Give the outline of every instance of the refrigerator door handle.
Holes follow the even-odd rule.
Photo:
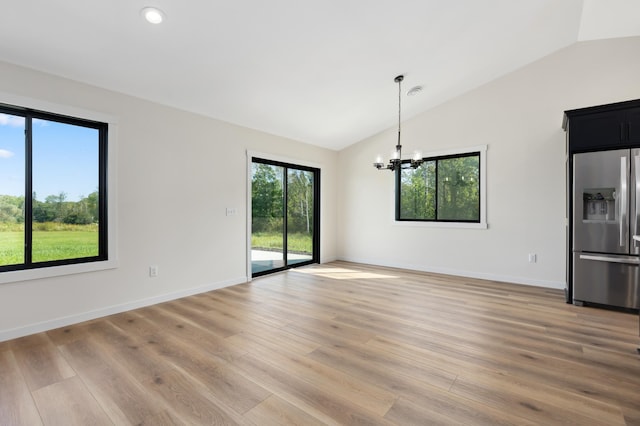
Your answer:
[[[633,233],[637,235],[640,231],[640,156],[636,155],[634,158],[634,162],[635,170],[634,168],[635,182],[635,209],[634,226]],[[640,240],[636,239],[634,235],[634,242],[636,246]]]
[[[621,156],[620,173],[620,211],[619,234],[619,243],[620,247],[625,247],[627,240],[626,235],[626,231],[628,228],[628,218],[627,214],[628,208],[628,183],[627,178],[629,169],[627,156]]]
[[[618,257],[602,255],[592,255],[582,254],[578,257],[582,260],[602,261],[603,262],[619,263],[635,265],[640,265],[640,259],[636,257]]]

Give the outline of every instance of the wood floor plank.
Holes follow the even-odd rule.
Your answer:
[[[229,300],[224,298],[224,296],[215,291],[201,294],[193,297],[198,297],[202,300],[206,300],[209,305],[209,311],[214,311],[228,313],[235,316],[275,327],[280,327],[294,321],[294,318],[288,317],[277,312],[272,304],[261,302],[240,301],[236,299]]]
[[[79,377],[74,377],[63,381],[41,388],[34,392],[33,395],[45,425],[83,426],[88,425],[110,425],[114,424],[90,393]]]
[[[422,392],[422,384],[426,384],[446,390],[450,388],[456,379],[457,374],[432,366],[427,359],[419,363],[396,357],[382,351],[372,351],[365,345],[357,345],[342,345],[324,346],[311,353],[309,357],[317,361],[334,367],[363,379],[369,379],[370,381],[402,395],[399,389],[410,389],[414,392]]]
[[[508,409],[513,413],[537,422],[541,424],[591,425],[624,425],[624,417],[620,407],[597,401],[587,396],[577,394],[573,392],[547,385],[541,385],[532,381],[505,374],[477,371],[472,373],[465,373],[460,375],[452,387],[451,392],[496,408],[502,410]]]
[[[42,424],[39,413],[35,405],[34,401],[12,352],[8,350],[0,351],[0,424],[8,426],[19,425],[38,425]]]
[[[175,412],[182,424],[231,425],[249,425],[253,423],[218,402],[215,396],[210,391],[203,387],[186,375],[174,370],[175,371],[166,371],[156,377],[147,385],[147,389],[166,403]]]
[[[272,394],[248,378],[231,364],[220,358],[201,350],[197,347],[185,345],[174,339],[168,339],[157,343],[154,347],[158,352],[158,354],[179,367],[180,371],[184,371],[193,377],[202,385],[215,394],[217,399],[241,414],[251,409]]]
[[[91,339],[84,339],[68,343],[60,348],[62,352],[83,379],[85,385],[103,409],[116,424],[137,424],[158,414],[162,408],[156,399],[150,397],[145,387],[135,379],[136,373],[117,363],[109,354],[104,351],[104,346]]]
[[[244,333],[227,339],[239,338],[251,343],[253,355],[268,362],[276,368],[282,368],[316,387],[329,393],[333,393],[338,397],[347,399],[367,410],[377,414],[383,416],[395,401],[396,397],[392,392],[383,389],[370,382],[365,382],[334,368],[317,362],[302,355],[297,355],[287,350],[281,351],[277,345],[271,345],[268,341],[248,333]]]
[[[165,306],[151,306],[138,311],[144,318],[144,319],[160,326],[163,334],[170,335],[189,344],[197,346],[211,354],[229,361],[244,355],[246,351],[226,341],[217,330],[212,330],[201,326],[178,313],[173,311],[171,307]]]
[[[472,425],[477,426],[484,425],[489,426],[506,425],[536,426],[540,424],[528,418],[516,416],[508,410],[499,410],[487,405],[453,395],[436,389],[430,392],[415,396],[415,402],[405,397],[399,399],[384,417],[398,425]]]
[[[176,417],[166,410],[164,410],[142,420],[138,425],[143,426],[147,425],[150,426],[181,426],[185,423],[181,421],[176,418]]]
[[[364,330],[331,320],[329,321],[323,321],[312,319],[307,319],[306,321],[294,323],[286,326],[282,328],[283,330],[324,345],[333,345],[348,344],[352,342],[365,342],[372,338],[374,334]]]
[[[225,317],[211,312],[203,313],[185,303],[183,299],[175,301],[168,302],[164,308],[168,310],[184,319],[184,322],[190,323],[217,335],[224,338],[242,331],[241,327],[231,321],[227,322]]]
[[[408,328],[405,324],[386,320],[392,325],[385,330],[392,330],[386,333],[384,329],[378,331],[376,340],[393,335],[396,343],[401,339],[405,345],[421,346],[428,352],[430,361],[438,359],[453,366],[464,363],[464,359],[459,359],[455,357],[456,352],[462,354],[464,358],[469,358],[481,348],[482,353],[490,352],[502,347],[508,352],[519,351],[524,356],[534,356],[538,354],[546,358],[550,357],[579,362],[585,360],[584,352],[585,346],[572,342],[561,341],[550,337],[544,332],[536,332],[519,329],[518,334],[511,333],[501,327],[496,326],[489,332],[475,328],[469,323],[465,323],[462,330],[458,328],[459,324],[448,326],[449,334],[445,333],[446,329],[436,327],[428,329],[426,333],[421,330],[423,326],[414,327],[413,332],[407,332]],[[621,376],[615,376],[620,380],[625,380],[629,377],[630,369],[619,368],[620,363],[614,363],[602,356],[591,364],[594,369],[599,362],[605,369],[610,376],[615,370],[620,370]],[[485,368],[500,369],[500,364],[489,360],[485,361]],[[451,339],[451,333],[458,337],[458,343]],[[449,350],[453,355],[439,356]],[[447,369],[446,365],[440,364],[440,368]],[[350,319],[351,324],[357,320]]]
[[[10,344],[11,345],[10,341],[4,341],[0,342],[0,353],[5,351],[9,351],[11,348]]]
[[[123,330],[114,325],[112,321],[107,319],[103,322],[101,327],[96,326],[92,328],[92,332],[91,339],[101,347],[106,355],[132,373],[133,376],[140,382],[145,381],[164,371],[172,368],[171,364],[161,357],[157,356],[156,352],[152,350],[146,338],[134,335]]]
[[[242,368],[262,386],[294,406],[329,424],[371,424],[390,425],[391,423],[376,415],[332,393],[317,387],[291,374],[284,368],[278,368],[250,354],[248,354],[234,362]]]
[[[252,351],[257,340],[261,344],[271,347],[276,346],[289,353],[293,353],[302,355],[306,355],[322,345],[309,339],[287,331],[280,329],[268,327],[261,327],[258,332],[249,330],[226,338],[225,340],[232,343],[239,348],[242,348],[246,352]]]
[[[60,346],[68,343],[74,341],[88,337],[90,333],[89,329],[92,324],[100,322],[102,319],[95,320],[71,325],[48,331],[46,333],[52,343],[56,346]]]
[[[264,426],[280,426],[284,425],[299,426],[324,426],[328,424],[313,417],[306,412],[274,395],[265,400],[245,414],[244,417],[250,420],[257,425]]]
[[[627,426],[640,426],[640,408],[634,409],[624,408],[623,410],[626,423]]]
[[[157,359],[167,366],[172,366],[191,375],[202,385],[216,394],[218,399],[239,413],[243,413],[252,408],[271,394],[265,390],[239,372],[223,358],[209,351],[201,343],[204,339],[192,340],[181,339],[179,335],[160,332],[161,328],[145,317],[130,313],[119,319],[110,318],[110,322],[117,323],[127,335],[141,343],[137,350],[137,355]],[[225,346],[234,346],[224,342]]]
[[[14,340],[12,343],[12,349],[25,380],[30,390],[34,391],[42,387],[62,381],[75,375],[75,371],[71,368],[65,359],[61,356],[56,347],[45,333],[41,333]]]

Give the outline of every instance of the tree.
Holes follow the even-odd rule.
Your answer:
[[[52,221],[55,219],[55,213],[52,207],[52,203],[48,203],[37,200],[36,192],[33,192],[32,197],[32,213],[33,221],[42,223]]]
[[[20,196],[0,195],[0,222],[9,223],[24,223],[24,196]]]
[[[436,161],[427,161],[415,170],[410,169],[401,171],[401,190],[402,194],[401,201],[401,217],[405,219],[435,219],[435,198],[436,190],[435,179]]]
[[[99,219],[99,201],[98,192],[97,190],[90,194],[86,197],[86,201],[88,212],[92,219],[92,222],[97,223]]]
[[[472,220],[479,217],[479,188],[478,184],[479,174],[479,170],[478,157],[472,156],[467,156],[439,161],[438,179],[438,218],[452,220]]]
[[[287,193],[288,201],[288,224],[290,229],[294,232],[304,232],[308,234],[312,233],[313,213],[313,175],[311,172],[295,169],[289,169]]]
[[[254,162],[252,165],[252,211],[253,223],[252,228],[254,232],[260,232],[264,231],[273,232],[282,232],[283,200],[283,168],[276,166]]]

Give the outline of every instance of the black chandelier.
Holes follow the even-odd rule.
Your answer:
[[[402,161],[401,131],[401,83],[404,79],[404,75],[398,75],[394,80],[398,85],[398,137],[397,144],[391,158],[386,166],[382,162],[381,156],[378,156],[374,165],[378,170],[389,170],[393,171],[401,169],[407,169],[411,168],[414,169],[420,166],[424,162],[419,153],[418,153],[410,160]]]

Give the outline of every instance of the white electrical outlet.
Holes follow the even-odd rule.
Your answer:
[[[157,265],[153,265],[149,267],[149,277],[157,277],[158,275],[158,267]]]
[[[533,253],[530,253],[528,256],[529,263],[536,263],[537,261],[537,254]]]
[[[226,208],[226,216],[233,216],[237,215],[237,209],[235,208]]]

